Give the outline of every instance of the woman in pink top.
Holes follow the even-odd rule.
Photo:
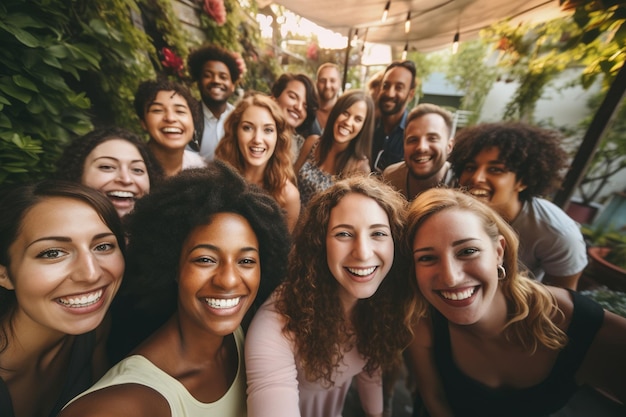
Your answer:
[[[296,230],[289,260],[288,277],[256,314],[248,332],[245,351],[248,382],[248,413],[250,417],[269,416],[337,417],[341,415],[347,390],[355,376],[363,408],[368,416],[382,416],[383,404],[381,373],[392,365],[411,338],[410,324],[414,305],[414,284],[408,279],[407,258],[399,252],[405,216],[405,201],[397,192],[373,177],[357,176],[338,182],[314,198]]]

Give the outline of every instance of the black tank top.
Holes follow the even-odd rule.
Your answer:
[[[586,353],[603,321],[605,311],[597,303],[571,290],[574,307],[571,323],[567,331],[568,343],[558,356],[551,372],[546,379],[537,385],[522,389],[499,388],[495,389],[486,386],[470,378],[458,369],[452,357],[448,322],[439,312],[431,308],[433,328],[435,362],[443,383],[447,399],[456,417],[485,416],[529,417],[546,416],[562,408],[578,388],[575,379],[575,375],[585,357]]]

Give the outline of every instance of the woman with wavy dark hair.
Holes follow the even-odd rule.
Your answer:
[[[42,416],[55,417],[66,402],[87,388],[105,372],[108,366],[103,354],[108,327],[107,312],[121,284],[124,271],[124,236],[119,216],[107,198],[97,191],[77,183],[55,180],[16,186],[0,195],[0,413],[1,417]]]
[[[166,181],[160,187],[140,201],[130,219],[128,230],[130,236],[128,281],[137,299],[148,298],[153,309],[172,315],[162,326],[128,356],[112,368],[91,388],[65,407],[60,416],[201,416],[246,417],[246,388],[243,349],[243,321],[254,309],[256,303],[261,303],[283,278],[286,271],[285,261],[290,242],[285,222],[279,206],[266,192],[248,183],[228,165],[215,161],[205,169],[186,170]],[[153,290],[166,290],[165,299],[149,299]]]
[[[308,136],[316,117],[316,112],[319,106],[319,101],[315,86],[310,78],[304,74],[282,73],[272,86],[271,91],[272,96],[284,113],[287,124],[294,130],[292,138],[292,153],[294,163],[298,156],[301,148],[305,140]]]
[[[326,189],[338,178],[347,177],[357,172],[364,173],[370,173],[369,161],[374,125],[374,105],[371,97],[362,90],[353,90],[347,92],[340,97],[330,112],[326,126],[321,136],[311,135],[304,143],[294,167],[298,177],[298,184],[302,205],[306,205],[313,195]]]
[[[402,245],[406,202],[400,194],[374,177],[356,176],[338,182],[315,197],[296,230],[289,261],[288,277],[256,314],[251,324],[246,340],[246,363],[248,379],[248,416],[276,416],[335,417],[340,416],[352,378],[356,377],[362,405],[368,416],[383,415],[382,371],[394,366],[401,350],[410,342],[415,286],[408,274],[406,256],[399,249]]]
[[[73,140],[66,146],[62,155],[57,163],[56,178],[84,184],[105,194],[114,205],[120,217],[126,216],[132,210],[137,199],[142,197],[150,191],[150,187],[158,183],[162,178],[163,174],[160,166],[145,141],[135,134],[125,129],[115,127],[97,129]]]
[[[290,132],[283,114],[272,98],[257,93],[248,96],[240,101],[228,117],[224,126],[225,134],[215,150],[215,157],[232,165],[244,176],[248,182],[255,184],[269,192],[286,212],[288,226],[290,231],[294,228],[300,214],[300,198],[290,157],[291,141],[289,136]]]
[[[518,267],[518,238],[511,226],[487,205],[460,191],[447,189],[430,189],[419,195],[410,206],[407,223],[407,241],[414,258],[414,279],[417,283],[421,317],[415,328],[415,338],[408,350],[412,371],[416,377],[419,392],[430,416],[501,416],[522,417],[551,415],[563,407],[582,384],[600,389],[622,402],[626,401],[626,358],[626,319],[604,310],[597,304],[572,290],[546,286],[527,277]]]

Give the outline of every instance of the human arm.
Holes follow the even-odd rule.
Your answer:
[[[383,402],[382,379],[382,373],[379,371],[374,372],[371,377],[367,372],[363,371],[355,376],[357,390],[358,392],[361,405],[367,417],[383,417]]]
[[[442,383],[435,365],[432,342],[433,338],[432,333],[432,324],[430,318],[421,318],[414,327],[414,338],[406,352],[408,370],[413,374],[417,387],[418,392],[425,406],[429,413],[430,417],[452,417],[453,415],[447,401]]]
[[[75,400],[64,408],[57,417],[116,417],[120,416],[131,417],[171,417],[170,407],[164,397],[151,388],[137,384],[121,384],[107,387],[90,393]]]
[[[603,322],[590,347],[581,366],[576,374],[577,382],[586,384],[605,392],[620,401],[626,407],[626,355],[626,319],[611,312],[605,311]]]
[[[249,417],[300,417],[299,395],[296,364],[294,351],[291,343],[282,332],[284,322],[281,315],[273,310],[271,298],[256,314],[246,335],[245,358],[248,388],[247,406]]]
[[[301,168],[304,163],[308,157],[311,150],[314,144],[319,140],[320,136],[316,135],[311,135],[306,139],[301,148],[300,152],[296,161],[294,164],[294,170],[297,175]]]
[[[563,276],[555,276],[551,274],[546,273],[543,278],[543,284],[549,285],[557,287],[570,289],[576,291],[579,279],[583,272],[582,270],[579,272],[571,275]]]
[[[290,233],[293,232],[298,220],[300,212],[301,206],[300,196],[299,192],[297,188],[291,181],[287,181],[283,190],[283,199],[284,203],[283,207],[286,212],[286,217],[288,229]]]

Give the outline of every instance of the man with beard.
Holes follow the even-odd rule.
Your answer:
[[[409,201],[413,199],[420,193],[430,188],[441,185],[454,186],[454,176],[447,159],[454,145],[454,138],[452,137],[453,119],[451,113],[436,105],[425,103],[417,106],[407,115],[404,136],[404,160],[389,166],[383,171],[383,178],[404,195]]]
[[[372,171],[382,173],[387,166],[403,160],[403,142],[406,120],[408,112],[407,103],[414,98],[416,83],[416,67],[412,61],[394,61],[385,70],[381,88],[378,99],[380,118],[377,123],[374,135],[371,157]]]
[[[319,101],[319,106],[316,114],[316,118],[311,128],[310,134],[321,135],[325,127],[330,112],[337,101],[340,91],[340,74],[339,67],[333,63],[328,62],[319,66],[317,73],[316,84]]]
[[[188,66],[191,77],[197,84],[201,97],[204,120],[204,127],[200,138],[197,130],[194,136],[195,148],[206,161],[213,161],[215,148],[224,134],[224,123],[227,117],[232,111],[234,107],[228,101],[233,94],[238,80],[242,74],[236,57],[230,52],[218,46],[210,45],[201,48],[191,53],[188,58]]]

